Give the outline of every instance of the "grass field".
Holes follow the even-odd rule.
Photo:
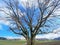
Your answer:
[[[0,45],[22,45],[27,41],[22,40],[0,40]]]
[[[0,45],[25,45],[26,41],[24,40],[0,40]],[[36,41],[36,45],[60,45],[60,41],[52,40],[48,40],[50,41]]]

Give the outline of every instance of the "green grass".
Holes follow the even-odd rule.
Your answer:
[[[24,40],[0,40],[0,45],[25,45],[26,41]],[[56,40],[50,40],[38,41],[36,39],[36,45],[60,45],[60,41]]]
[[[24,40],[0,40],[0,45],[22,45],[27,41]]]
[[[44,40],[40,41],[35,41],[37,42],[36,45],[60,45],[60,40]]]
[[[36,40],[36,42],[41,43],[51,42],[55,42],[59,40],[43,40],[39,41],[41,40]]]

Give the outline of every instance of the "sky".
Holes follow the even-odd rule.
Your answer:
[[[7,21],[0,20],[0,37],[4,37],[13,38],[17,37],[15,38],[20,38],[21,37],[22,39],[22,36],[14,34],[12,31],[10,31],[8,26],[9,22]],[[56,33],[57,34],[53,33],[50,33],[42,35],[37,35],[36,38],[46,38],[51,39],[55,38],[60,37],[60,32]],[[54,32],[59,31],[60,31],[60,25],[56,26],[56,25],[50,28],[52,29],[50,30],[54,30]],[[54,22],[60,24],[60,20],[58,19],[53,19],[57,22]],[[21,5],[24,5],[27,0],[20,0],[20,2],[25,2]],[[0,6],[3,6],[4,4],[3,5],[1,0],[0,1]],[[0,13],[1,16],[3,14],[1,13]],[[57,12],[60,13],[60,11]],[[22,7],[21,8],[22,10]],[[53,28],[54,28],[55,29],[53,29]]]

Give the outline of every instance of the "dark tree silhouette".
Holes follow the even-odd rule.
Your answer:
[[[24,3],[24,5],[20,4],[19,1],[20,0],[4,0],[2,1],[6,4],[4,8],[0,8],[0,11],[4,12],[6,16],[5,20],[6,18],[6,21],[9,21],[10,23],[9,27],[11,31],[15,33],[16,34],[24,36],[27,41],[27,45],[34,45],[35,36],[38,34],[40,34],[52,32],[52,31],[47,30],[46,28],[49,28],[51,26],[47,24],[47,22],[51,23],[53,25],[51,21],[54,21],[52,19],[59,17],[59,13],[58,15],[55,11],[59,9],[60,7],[60,0],[33,0],[31,1],[29,0]],[[44,27],[45,27],[45,30],[41,29]]]

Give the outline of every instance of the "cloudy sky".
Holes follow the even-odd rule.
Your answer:
[[[6,37],[10,38],[17,37],[15,38],[19,37],[18,38],[22,36],[17,35],[10,31],[8,26],[9,22],[7,21],[0,20],[0,37]],[[51,39],[55,38],[60,37],[60,31],[59,33],[60,29],[60,25],[52,27],[52,29],[50,30],[55,30],[52,32],[57,32],[58,30],[58,33],[52,33],[41,35],[37,35],[36,38],[46,38]],[[25,2],[28,0],[21,0],[19,1],[24,4],[21,4],[25,6]],[[56,20],[55,24],[56,23],[60,24],[59,22],[60,22],[59,18],[58,20],[57,18]],[[0,0],[0,7],[4,5],[4,2],[3,5],[1,0]],[[3,16],[5,16],[1,14],[3,13],[0,13],[0,16]],[[60,11],[57,12],[60,13]],[[54,28],[55,29],[53,29],[53,28]]]

